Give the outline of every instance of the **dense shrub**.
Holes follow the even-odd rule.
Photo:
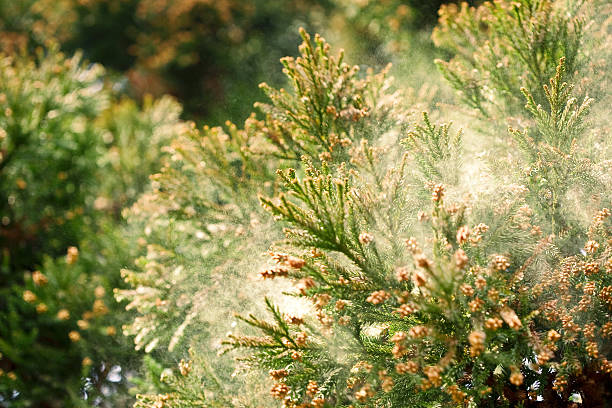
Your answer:
[[[304,35],[300,58],[283,60],[291,91],[263,87],[272,103],[262,104],[263,120],[250,119],[242,130],[205,129],[175,143],[173,159],[156,178],[156,190],[133,209],[134,224],[143,231],[150,248],[136,270],[124,273],[135,288],[118,294],[129,299],[140,315],[130,329],[143,347],[169,347],[181,362],[139,398],[138,406],[250,406],[273,405],[261,392],[261,378],[251,378],[269,371],[269,395],[288,407],[425,406],[439,405],[565,406],[578,399],[586,406],[605,406],[610,397],[610,320],[611,250],[610,197],[609,129],[595,116],[602,103],[585,96],[595,62],[591,57],[610,41],[608,30],[577,30],[610,9],[603,3],[592,9],[569,3],[499,1],[472,9],[465,6],[444,8],[436,36],[448,43],[457,64],[479,64],[470,70],[440,63],[452,85],[464,93],[471,124],[465,133],[433,121],[428,114],[416,120],[400,95],[389,93],[384,74],[359,77],[356,69],[342,64],[322,39]],[[236,334],[224,316],[202,316],[221,296],[240,299],[233,307],[242,311],[243,334]],[[229,330],[225,350],[240,357],[232,377],[227,362],[214,357],[207,346],[224,331]],[[250,292],[268,291],[265,305],[242,304]],[[270,221],[253,205],[256,194],[275,221]],[[252,257],[269,245],[267,260]],[[457,117],[459,113],[442,110],[432,114]],[[268,309],[269,320],[259,317],[262,305]],[[176,349],[178,343],[190,347],[189,355]],[[511,81],[498,77],[503,68]],[[253,283],[254,276],[272,283]],[[194,190],[213,182],[217,187]],[[199,250],[205,262],[192,257]],[[240,374],[247,385],[235,383]],[[269,170],[278,167],[276,179]]]
[[[442,6],[432,40],[443,50],[434,50],[414,27],[429,25],[429,2],[331,0],[305,12],[312,3],[106,0],[0,0],[3,35],[1,45],[11,53],[0,61],[0,406],[40,406],[231,407],[566,406],[603,407],[612,399],[612,285],[611,144],[609,126],[610,5],[607,1],[497,0],[472,7],[465,3]],[[307,23],[325,15],[340,26],[325,31],[348,45],[360,42],[354,57],[376,50],[368,63],[378,67],[380,57],[403,51],[401,91],[396,91],[388,71],[352,66],[321,37],[302,30],[298,56],[281,59],[287,87],[261,84],[267,100],[239,126],[201,127],[178,120],[182,110],[171,98],[142,97],[142,105],[113,92],[126,89],[96,66],[60,54],[47,40],[57,36],[65,48],[83,47],[88,55],[128,74],[132,90],[171,91],[184,98],[191,115],[207,114],[215,122],[227,106],[229,117],[250,110],[251,85],[270,65],[268,59],[294,41],[287,31],[302,18]],[[458,93],[460,105],[439,104],[438,78],[426,58],[437,56],[441,74]],[[110,32],[109,38],[129,51],[121,55],[95,37]],[[19,48],[36,53],[34,61],[18,52]]]
[[[65,250],[67,243],[75,240],[79,230],[88,222],[89,213],[85,214],[87,197],[91,196],[101,140],[91,122],[109,103],[109,94],[103,90],[100,66],[84,67],[78,57],[67,59],[52,51],[50,56],[39,55],[37,63],[24,58],[3,56],[2,61],[2,86],[0,126],[2,130],[2,174],[1,185],[2,246],[11,252],[10,265],[16,267],[41,260],[33,257],[49,254],[58,255]],[[33,255],[30,248],[40,248]]]
[[[127,369],[138,357],[119,333],[124,309],[113,300],[113,288],[122,286],[119,271],[133,256],[134,248],[124,237],[118,216],[120,207],[131,203],[145,188],[147,178],[162,154],[161,145],[178,132],[180,107],[169,99],[147,102],[142,110],[127,101],[117,103],[106,85],[101,66],[84,64],[78,56],[67,58],[53,48],[39,52],[35,61],[20,55],[0,56],[0,215],[2,222],[0,237],[0,403],[12,406],[60,406],[84,404],[83,400],[96,401],[100,398],[126,398],[114,389],[125,383],[125,377],[118,374],[122,363]],[[145,146],[152,149],[144,154]]]

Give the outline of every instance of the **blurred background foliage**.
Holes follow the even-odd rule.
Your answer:
[[[407,81],[435,74],[433,59],[441,56],[429,38],[442,0],[284,0],[0,0],[0,406],[20,407],[101,406],[126,406],[131,397],[120,389],[127,385],[127,378],[140,370],[140,354],[133,351],[132,340],[121,337],[121,327],[129,313],[113,299],[113,289],[125,287],[119,271],[145,250],[130,237],[120,213],[149,188],[149,175],[158,172],[170,141],[190,128],[187,118],[215,125],[228,120],[239,123],[247,117],[254,101],[262,96],[257,84],[265,79],[272,86],[284,85],[279,58],[294,54],[300,39],[296,31],[299,26],[324,34],[333,44],[347,49],[347,60],[378,68],[394,61],[394,73]],[[438,100],[439,89],[424,88],[431,103]],[[149,358],[147,367],[159,367]]]
[[[126,380],[119,372],[121,365],[137,359],[128,340],[120,336],[122,307],[113,300],[113,289],[122,285],[119,271],[134,255],[134,247],[126,237],[120,211],[146,189],[148,176],[163,154],[161,147],[178,131],[181,106],[169,97],[156,100],[146,99],[141,107],[111,91],[101,66],[84,63],[79,54],[68,58],[53,46],[32,56],[22,54],[0,56],[0,250],[0,405],[14,399],[14,406],[64,406],[116,393],[111,391]]]
[[[402,73],[416,75],[421,65],[427,63],[421,71],[431,68],[431,62],[434,51],[428,31],[436,23],[439,6],[450,1],[388,0],[381,1],[359,0],[251,0],[16,0],[0,0],[0,29],[3,33],[0,47],[7,51],[44,45],[50,40],[59,41],[63,50],[70,53],[82,49],[87,59],[99,63],[121,75],[127,94],[139,99],[145,94],[172,94],[181,101],[189,118],[206,119],[208,123],[219,124],[226,120],[239,121],[245,118],[259,94],[256,84],[264,80],[275,86],[283,83],[278,61],[284,55],[293,55],[298,44],[297,27],[304,26],[307,30],[321,32],[337,44],[346,48],[350,59],[368,65],[383,65],[390,61],[397,62]]]

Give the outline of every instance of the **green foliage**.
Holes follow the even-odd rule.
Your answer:
[[[178,300],[182,295],[177,286],[177,279],[185,279],[185,290],[193,291],[191,271],[183,270],[184,263],[174,276],[170,276],[171,265],[192,259],[194,268],[201,266],[201,249],[182,245],[185,239],[202,239],[212,266],[220,252],[232,250],[251,252],[229,240],[232,234],[243,243],[252,234],[259,235],[268,228],[253,220],[262,216],[253,191],[269,194],[275,190],[275,168],[285,161],[296,163],[301,154],[318,161],[326,161],[336,154],[345,156],[356,134],[370,135],[372,130],[362,123],[364,117],[380,120],[389,114],[390,108],[377,100],[385,91],[384,75],[368,76],[362,80],[355,79],[355,70],[333,57],[328,57],[329,51],[322,39],[316,38],[317,48],[304,33],[303,56],[294,62],[287,60],[287,72],[295,86],[295,96],[267,87],[272,105],[259,105],[267,115],[263,122],[253,116],[245,121],[244,130],[228,123],[226,133],[220,128],[204,128],[202,132],[190,128],[171,145],[169,159],[160,174],[153,176],[155,191],[143,198],[130,212],[134,225],[139,225],[145,231],[149,254],[139,262],[141,269],[155,268],[163,279],[171,279],[172,285],[164,285],[141,272],[124,272],[132,284],[156,287],[147,298],[152,301],[169,297]],[[140,327],[148,333],[137,337],[140,346],[155,339],[149,323],[144,323]],[[189,316],[182,311],[189,302],[181,306],[177,304],[166,309],[178,316]],[[178,320],[150,317],[159,324],[175,324]],[[156,313],[157,309],[138,301],[142,311]],[[344,97],[332,100],[328,99],[336,92]],[[132,299],[137,293],[121,295]],[[170,331],[164,335],[167,340],[173,335]],[[308,112],[316,112],[311,122]],[[211,271],[203,270],[203,279]],[[306,137],[316,131],[318,136]]]
[[[577,101],[572,95],[573,86],[561,81],[565,71],[565,59],[561,58],[554,77],[550,79],[550,86],[544,83],[543,87],[549,107],[546,111],[541,105],[537,104],[532,94],[525,88],[521,89],[527,100],[526,107],[534,117],[539,136],[536,140],[540,139],[546,143],[563,151],[568,151],[569,146],[584,132],[586,126],[583,121],[593,100],[586,97],[580,105],[576,105]]]
[[[598,175],[597,165],[588,159],[581,142],[586,126],[584,122],[593,100],[586,97],[580,105],[572,95],[572,86],[561,80],[565,67],[565,60],[561,58],[554,77],[550,79],[549,85],[543,85],[549,107],[545,109],[540,105],[536,105],[534,98],[528,90],[522,89],[527,102],[526,106],[535,121],[533,132],[509,129],[523,152],[527,162],[526,181],[533,201],[540,209],[539,213],[546,214],[551,223],[551,234],[566,230],[571,238],[580,230],[572,219],[572,215],[564,207],[568,207],[567,194],[578,187],[583,195],[595,192],[604,187]]]
[[[301,31],[300,56],[281,59],[288,89],[261,84],[268,100],[240,126],[202,127],[180,121],[181,108],[170,99],[145,99],[142,107],[126,98],[116,101],[98,67],[67,59],[51,48],[32,63],[22,56],[4,57],[0,69],[0,171],[2,179],[2,281],[0,304],[0,404],[12,406],[123,406],[135,401],[135,407],[301,407],[566,406],[579,395],[584,406],[604,406],[611,397],[612,238],[609,145],[605,92],[595,89],[610,83],[605,68],[611,34],[601,10],[611,10],[602,2],[530,0],[501,0],[470,8],[467,4],[442,6],[434,40],[453,55],[450,63],[438,62],[443,74],[478,119],[459,132],[437,118],[465,121],[458,108],[440,105],[432,75],[420,78],[418,94],[394,92],[387,68],[378,73],[347,64],[343,52],[334,55],[324,38]],[[201,76],[220,78],[226,64],[238,83],[258,78],[257,68],[243,66],[261,52],[290,42],[275,24],[262,23],[274,37],[251,36],[240,46],[239,36],[259,32],[259,18],[281,15],[293,21],[298,3],[204,2],[65,0],[57,8],[81,17],[68,23],[85,33],[110,24],[109,15],[130,19],[144,31],[114,33],[123,41],[130,37],[135,60],[117,58],[120,70],[134,63],[133,84],[147,77],[187,98],[216,90],[219,85],[194,81]],[[332,15],[376,36],[396,31],[388,48],[406,40],[398,28],[426,22],[401,2],[336,2]],[[23,16],[5,26],[18,32],[52,16],[48,0],[0,4],[0,12]],[[417,121],[411,115],[424,104],[432,110]],[[45,30],[33,30],[42,44],[47,37]],[[211,53],[220,65],[201,63]],[[508,132],[499,130],[502,122],[513,123]],[[137,351],[117,332],[120,326]],[[188,99],[188,111],[201,113]]]
[[[298,23],[311,23],[313,14],[327,3],[316,1],[296,1],[274,2],[256,0],[247,2],[234,0],[222,2],[195,1],[141,0],[2,0],[0,4],[0,29],[3,33],[2,50],[17,50],[21,47],[34,48],[51,40],[58,40],[67,53],[82,49],[87,58],[125,75],[129,80],[131,94],[138,97],[151,93],[158,95],[170,93],[180,98],[188,115],[198,117],[206,116],[215,121],[224,120],[228,109],[234,119],[242,119],[250,109],[250,102],[257,97],[256,83],[267,74],[268,80],[280,80],[279,75],[271,76],[278,59],[292,50],[296,40],[292,35]]]
[[[2,57],[0,125],[1,133],[1,212],[2,222],[1,247],[12,255],[2,255],[12,267],[21,267],[31,262],[35,264],[40,260],[35,257],[44,254],[58,255],[63,252],[68,244],[74,242],[77,231],[85,225],[89,214],[85,214],[86,198],[91,194],[100,140],[91,122],[108,104],[108,94],[102,89],[100,66],[83,67],[78,56],[68,60],[51,49],[49,57],[39,53],[38,62],[31,62],[25,57]],[[33,247],[40,247],[41,251],[33,256],[28,249]]]
[[[150,368],[157,374],[156,378],[151,378],[152,383],[157,384],[158,394],[140,394],[134,408],[144,408],[157,405],[172,408],[205,407],[230,407],[233,403],[229,393],[208,366],[206,362],[200,359],[198,355],[190,354],[190,361],[181,360],[175,370],[169,369],[161,370],[161,366],[156,364],[148,355],[145,359]],[[172,392],[162,393],[158,390],[165,390]]]
[[[202,133],[188,126],[168,149],[169,156],[160,173],[153,176],[153,191],[140,199],[127,215],[134,229],[141,236],[140,243],[146,250],[146,255],[137,261],[138,270],[122,272],[127,282],[142,289],[119,292],[118,298],[131,300],[129,308],[135,308],[142,314],[126,332],[136,335],[136,347],[150,351],[158,345],[168,347],[172,351],[190,325],[196,323],[198,318],[208,318],[196,310],[201,306],[192,290],[200,291],[192,283],[194,278],[204,281],[210,279],[211,269],[219,268],[217,274],[234,270],[233,265],[214,264],[221,254],[241,250],[235,241],[250,234],[262,234],[256,213],[251,213],[257,198],[250,198],[246,192],[256,186],[271,189],[272,168],[267,176],[265,170],[268,165],[261,156],[253,154],[244,148],[257,141],[261,124],[254,119],[248,119],[244,131],[230,124],[227,134],[220,128],[205,128]],[[189,240],[197,245],[184,245]],[[202,268],[202,258],[208,267]],[[214,288],[204,288],[214,292]]]
[[[117,314],[122,309],[112,301],[112,288],[119,284],[116,273],[112,274],[129,255],[118,233],[109,227],[96,232],[104,234],[104,240],[82,239],[79,260],[70,257],[53,259],[47,256],[35,273],[27,273],[24,285],[2,290],[7,296],[0,316],[0,320],[6,329],[2,334],[0,342],[5,370],[17,375],[13,382],[4,374],[1,391],[3,395],[11,395],[12,390],[20,392],[14,402],[14,406],[29,406],[39,404],[57,404],[62,401],[76,405],[83,405],[81,393],[85,393],[90,398],[102,397],[101,386],[114,394],[124,386],[125,379],[108,377],[119,363],[130,365],[136,360],[129,343],[119,335]],[[88,384],[83,384],[83,378],[89,379]],[[96,234],[82,232],[84,236]],[[43,358],[46,364],[39,364]]]
[[[162,153],[158,149],[140,156],[139,148],[164,145],[178,130],[179,107],[169,99],[148,102],[142,110],[127,102],[116,104],[104,81],[101,66],[83,64],[79,55],[68,59],[52,47],[30,60],[24,55],[2,56],[0,71],[0,126],[2,225],[0,232],[0,283],[0,393],[3,403],[12,406],[82,406],[97,400],[115,404],[128,404],[125,389],[126,378],[119,371],[134,365],[138,359],[126,338],[119,336],[125,307],[114,302],[113,289],[122,285],[118,271],[134,257],[134,248],[125,238],[122,223],[117,219],[118,207],[131,203],[144,189],[148,172],[156,167]]]
[[[466,4],[441,6],[440,21],[433,34],[435,44],[448,50],[455,56],[450,62],[437,61],[438,66],[445,77],[454,88],[461,92],[463,102],[486,116],[519,115],[525,113],[520,91],[521,86],[532,90],[535,104],[545,104],[546,96],[540,87],[554,74],[556,65],[561,57],[565,57],[566,69],[562,81],[571,80],[576,71],[582,67],[581,52],[584,23],[581,12],[584,1],[557,2],[548,0],[527,0],[515,1],[506,0],[485,3],[477,7],[470,7]]]
[[[451,124],[444,124],[438,127],[432,124],[427,113],[423,113],[423,125],[416,125],[414,129],[408,133],[408,137],[402,141],[406,148],[414,154],[414,158],[418,165],[420,170],[424,177],[425,181],[441,182],[443,180],[457,175],[461,166],[460,158],[462,134],[458,131],[454,136],[450,132]]]
[[[252,313],[239,318],[247,324],[246,335],[231,334],[225,344],[242,352],[248,368],[270,370],[272,396],[287,406],[456,406],[464,404],[514,406],[536,403],[565,404],[575,392],[588,404],[603,404],[609,396],[610,280],[610,202],[604,186],[606,163],[590,161],[589,145],[583,142],[588,129],[589,97],[580,104],[572,96],[576,65],[566,74],[567,64],[586,57],[562,28],[579,20],[552,19],[575,12],[560,5],[497,2],[483,6],[479,13],[493,13],[496,23],[487,27],[491,39],[505,39],[508,49],[495,44],[502,60],[513,61],[515,72],[527,72],[507,95],[494,81],[489,86],[505,98],[496,115],[521,111],[514,98],[523,98],[526,130],[510,130],[516,144],[509,138],[491,149],[493,154],[504,150],[508,157],[490,160],[491,175],[499,185],[493,190],[476,190],[472,196],[460,194],[475,185],[459,176],[470,154],[462,150],[463,135],[450,133],[450,125],[434,125],[426,113],[422,124],[411,124],[407,132],[403,110],[392,110],[369,126],[374,115],[363,116],[363,123],[346,133],[351,141],[349,151],[329,148],[339,128],[321,118],[330,97],[322,89],[318,77],[328,72],[325,46],[311,47],[306,35],[302,60],[284,62],[295,94],[267,91],[277,109],[264,110],[274,119],[280,117],[295,145],[270,140],[285,153],[280,158],[293,161],[292,168],[277,171],[281,184],[274,196],[261,195],[261,204],[283,228],[285,237],[271,246],[269,263],[259,274],[266,279],[289,278],[296,290],[285,292],[297,302],[284,304],[300,313],[290,314],[266,299],[270,322]],[[531,13],[523,38],[545,38],[536,52],[537,71],[527,58],[512,60],[518,50],[509,45],[512,18],[524,19],[523,12]],[[556,38],[540,36],[545,23],[560,27]],[[496,120],[470,137],[483,139],[495,131]],[[545,85],[536,72],[551,74]],[[584,220],[583,214],[595,214],[590,224]],[[519,50],[527,44],[515,41]],[[456,83],[464,91],[470,85]],[[398,148],[399,138],[407,151]],[[351,142],[361,135],[360,144]],[[596,203],[586,203],[594,195]]]
[[[14,51],[24,47],[33,49],[52,39],[59,41],[66,53],[82,49],[87,58],[126,75],[129,80],[129,92],[138,97],[151,93],[158,94],[169,92],[181,100],[190,116],[221,123],[226,119],[241,120],[249,113],[251,102],[260,97],[254,84],[264,79],[278,86],[283,80],[275,66],[279,58],[292,53],[297,43],[293,33],[299,24],[321,28],[334,37],[343,36],[350,41],[353,54],[360,50],[359,59],[383,52],[389,57],[408,49],[417,54],[419,46],[410,45],[417,37],[431,51],[433,47],[418,30],[435,22],[438,7],[446,1],[396,0],[384,3],[336,0],[282,1],[242,1],[234,0],[219,2],[181,0],[2,0],[0,4],[0,30],[3,34],[0,49]]]
[[[328,45],[318,36],[312,41],[304,31],[300,58],[284,60],[285,70],[293,87],[292,93],[264,86],[272,103],[256,105],[265,113],[265,120],[258,120],[253,116],[246,121],[243,130],[227,123],[227,130],[205,127],[203,131],[189,130],[172,143],[169,159],[160,174],[153,176],[154,191],[144,197],[128,212],[132,225],[144,233],[142,244],[147,246],[147,255],[138,261],[139,269],[123,272],[126,280],[137,288],[118,292],[118,298],[130,300],[128,307],[136,309],[139,315],[126,331],[135,336],[136,346],[151,352],[160,345],[174,351],[181,344],[190,344],[201,359],[214,358],[210,350],[203,350],[201,344],[213,340],[223,326],[224,318],[231,309],[243,310],[250,307],[253,287],[244,287],[245,272],[266,261],[251,258],[253,254],[263,253],[281,235],[279,229],[263,221],[265,216],[254,192],[270,195],[277,190],[275,169],[289,163],[300,166],[300,155],[318,163],[325,163],[337,157],[348,158],[356,139],[373,137],[378,129],[386,128],[395,108],[391,98],[385,95],[388,85],[383,73],[361,77],[339,57],[332,56]],[[236,389],[237,382],[228,378],[232,362],[215,361],[213,365],[229,389]],[[217,299],[218,309],[212,310],[209,302],[198,299]],[[223,294],[229,287],[234,288],[236,300]],[[355,160],[367,156],[357,146]],[[202,286],[193,285],[194,280],[202,282]]]
[[[333,161],[336,157],[345,158],[354,137],[370,137],[374,135],[373,124],[387,125],[393,106],[391,101],[392,95],[385,96],[390,84],[385,80],[386,70],[375,76],[370,71],[364,79],[358,78],[359,67],[345,64],[343,51],[336,57],[330,54],[330,46],[317,34],[312,42],[309,34],[302,30],[301,35],[304,41],[299,48],[302,55],[296,59],[288,57],[282,59],[285,74],[293,88],[291,94],[283,89],[276,90],[265,84],[261,85],[272,104],[257,103],[256,106],[269,116],[268,122],[273,126],[267,134],[269,141],[277,147],[283,158],[298,160],[303,154],[318,160]],[[374,115],[370,120],[359,120]]]
[[[102,178],[100,188],[103,193],[98,199],[97,208],[114,210],[118,215],[120,210],[135,202],[149,184],[149,176],[159,169],[161,157],[165,154],[164,149],[172,138],[187,124],[180,122],[181,106],[169,96],[154,100],[150,97],[145,97],[141,106],[132,100],[124,98],[107,108],[98,119],[96,125],[101,129],[103,141],[108,152],[97,163],[103,173],[111,174],[114,176]]]

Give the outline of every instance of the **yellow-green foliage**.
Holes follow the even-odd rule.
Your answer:
[[[263,165],[270,188],[248,188],[233,196],[244,203],[259,192],[261,203],[274,219],[263,247],[283,231],[284,237],[271,244],[268,261],[242,266],[244,243],[253,239],[236,240],[237,252],[230,256],[238,272],[253,276],[256,264],[263,280],[292,282],[291,303],[274,293],[265,300],[269,321],[247,307],[238,318],[247,324],[242,335],[231,332],[224,345],[241,357],[242,371],[269,373],[270,396],[286,406],[348,407],[489,405],[516,406],[535,403],[566,404],[578,393],[585,404],[604,404],[609,397],[612,282],[610,196],[605,187],[610,165],[587,140],[610,144],[610,133],[587,119],[596,102],[586,97],[592,52],[600,46],[582,31],[590,12],[577,4],[541,1],[506,2],[502,0],[470,10],[467,6],[443,8],[436,37],[456,53],[454,62],[443,67],[448,80],[468,97],[467,105],[480,111],[480,119],[491,113],[496,120],[481,121],[467,133],[451,131],[449,124],[434,124],[427,113],[422,122],[412,122],[398,95],[367,91],[375,81],[360,88],[358,75],[347,67],[346,76],[333,80],[337,65],[324,41],[304,35],[300,58],[283,60],[293,93],[264,88],[274,104],[260,105],[267,116],[261,126],[262,138],[257,144],[243,143],[241,151],[277,158]],[[140,396],[139,406],[154,402],[173,407],[184,406],[191,386],[216,388],[208,372],[194,368],[196,383],[183,361],[161,394]],[[218,399],[207,393],[196,401],[204,407],[220,402],[240,407],[260,400],[248,385],[236,399]],[[172,185],[171,202],[185,193],[181,176],[166,172],[159,187]],[[520,115],[520,129],[498,127],[511,115]],[[482,153],[462,150],[462,142],[469,137],[469,143],[486,150]],[[153,275],[140,272],[128,276],[136,282]],[[173,277],[171,269],[162,269],[161,278]],[[276,165],[279,184],[269,178]],[[178,214],[187,207],[180,203],[172,210]],[[199,342],[194,326],[190,345]],[[162,326],[162,314],[150,320]],[[199,153],[207,166],[211,156]],[[233,385],[220,393],[241,389]],[[268,399],[254,404],[273,405]],[[129,294],[137,302],[137,289]],[[158,222],[174,219],[165,215]]]
[[[17,255],[26,248],[19,248],[22,242],[43,246],[43,253],[61,253],[84,221],[83,215],[88,195],[92,194],[92,186],[89,182],[96,170],[96,162],[101,155],[97,150],[100,145],[99,133],[91,122],[109,103],[109,95],[103,88],[100,79],[102,72],[99,66],[85,67],[78,56],[68,59],[53,49],[46,55],[41,50],[35,62],[23,56],[2,56],[0,71],[0,161],[2,201],[0,216],[3,220],[2,248],[16,247],[11,260],[13,264],[20,265],[20,255],[30,259],[30,254]]]
[[[125,238],[117,211],[143,193],[149,171],[158,167],[162,153],[159,148],[177,133],[179,106],[169,98],[147,102],[142,109],[129,102],[116,103],[104,80],[102,67],[84,63],[78,54],[68,59],[53,46],[39,52],[33,60],[24,55],[0,56],[0,237],[0,396],[12,406],[77,406],[101,397],[126,405],[125,376],[119,376],[120,364],[128,366],[138,357],[120,333],[125,308],[114,301],[113,289],[121,285],[119,270],[134,257],[132,245]],[[141,154],[145,147],[158,147]]]
[[[99,69],[49,50],[33,62],[17,56],[0,59],[0,154],[2,276],[11,280],[0,288],[0,394],[14,406],[106,403],[121,406],[134,397],[136,407],[298,407],[565,406],[581,398],[583,406],[605,406],[612,397],[612,220],[609,109],[610,5],[603,1],[499,0],[470,7],[466,4],[443,6],[433,38],[451,60],[438,63],[444,77],[460,92],[463,106],[435,105],[436,73],[419,74],[423,65],[409,54],[403,66],[415,66],[417,96],[402,82],[393,84],[386,67],[379,73],[351,65],[320,36],[302,30],[298,56],[281,59],[287,88],[260,85],[267,97],[240,126],[204,127],[179,120],[181,109],[171,98],[145,99],[142,107],[126,98],[116,101]],[[144,69],[169,78],[194,79],[203,50],[216,49],[204,40],[220,26],[225,40],[238,41],[237,23],[268,11],[241,2],[87,1],[64,0],[76,14],[89,10],[119,15],[125,6],[153,31],[138,37],[133,51]],[[407,40],[398,27],[417,23],[401,2],[334,1],[343,19],[372,34],[394,32],[388,50]],[[0,1],[0,12],[14,15],[19,8]],[[144,355],[142,369],[134,376],[132,361]],[[200,25],[201,16],[214,16],[210,25]],[[223,55],[233,61],[252,61],[238,55]],[[249,69],[232,71],[253,80]],[[19,5],[51,4],[33,0]],[[125,391],[128,371],[131,397]]]
[[[147,255],[138,261],[139,270],[123,272],[126,280],[136,288],[118,292],[118,298],[131,300],[128,308],[135,308],[140,314],[126,332],[135,335],[137,347],[151,351],[158,345],[175,351],[177,344],[190,344],[203,354],[200,344],[216,339],[234,310],[248,310],[255,294],[263,291],[252,287],[253,268],[266,262],[259,257],[281,234],[281,229],[268,221],[258,202],[257,193],[269,195],[278,191],[275,170],[280,166],[299,165],[301,155],[319,163],[338,157],[347,158],[359,139],[372,137],[391,120],[394,100],[387,95],[384,74],[357,77],[357,69],[342,62],[342,56],[332,56],[328,45],[318,36],[313,40],[304,32],[301,58],[284,60],[285,70],[291,80],[292,92],[264,86],[271,103],[258,105],[265,114],[263,121],[250,116],[242,130],[228,123],[226,128],[187,129],[170,147],[167,163],[159,174],[153,176],[153,191],[143,197],[128,213],[133,225],[143,231],[142,244],[147,246]],[[210,328],[209,334],[198,328],[204,325]]]
[[[452,4],[442,6],[440,10],[440,21],[433,34],[436,45],[450,51],[454,56],[451,62],[437,61],[438,66],[451,85],[462,93],[463,102],[485,115],[514,115],[524,113],[522,96],[519,91],[522,86],[533,91],[536,103],[541,104],[546,100],[541,85],[554,75],[554,69],[560,57],[565,57],[567,68],[563,80],[570,79],[582,67],[584,54],[580,53],[583,37],[584,18],[580,11],[584,1],[523,0],[519,1],[502,0],[491,2],[485,2],[479,7],[470,7],[464,2],[459,6]]]

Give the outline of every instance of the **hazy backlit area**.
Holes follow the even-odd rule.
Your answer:
[[[0,407],[263,408],[611,407],[612,395],[612,135],[610,124],[612,48],[612,4],[605,0],[13,0],[0,0]]]

